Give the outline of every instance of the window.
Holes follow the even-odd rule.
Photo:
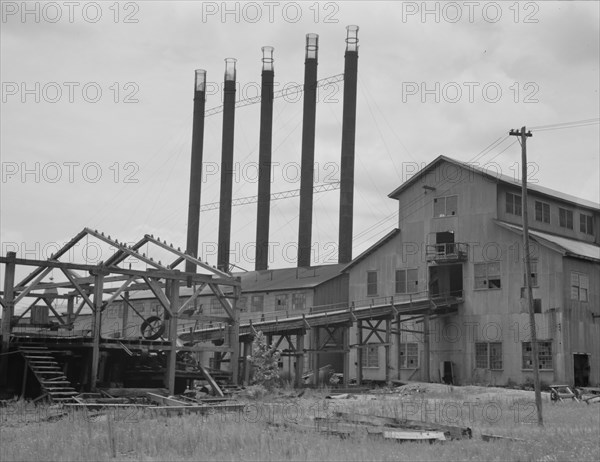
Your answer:
[[[475,344],[475,356],[476,368],[496,370],[500,370],[503,368],[502,355],[502,343],[498,342],[486,343],[488,342],[479,342]]]
[[[477,263],[474,265],[475,273],[475,289],[494,289],[501,288],[500,269],[500,262],[491,262],[489,263]]]
[[[287,308],[287,301],[288,297],[286,293],[282,295],[276,295],[275,298],[275,310],[286,310]]]
[[[571,299],[586,302],[588,301],[589,279],[588,275],[580,273],[575,272],[571,272]]]
[[[400,343],[399,347],[400,361],[400,368],[411,368],[413,369],[418,368],[418,343]]]
[[[370,296],[377,295],[378,293],[378,289],[377,272],[375,271],[368,271],[367,274],[367,295]]]
[[[593,230],[593,216],[580,213],[580,232],[588,234],[593,235],[594,231]]]
[[[562,227],[573,230],[573,212],[569,210],[563,208],[559,208],[559,223],[560,227]]]
[[[454,195],[450,196],[434,198],[434,217],[441,217],[452,216],[457,215],[457,208],[458,196]]]
[[[224,310],[221,304],[218,299],[219,298],[213,297],[211,300],[210,311],[211,309],[211,314],[224,314]]]
[[[259,312],[263,311],[263,307],[264,297],[263,295],[252,295],[251,298],[251,312]]]
[[[534,313],[541,313],[542,311],[542,300],[539,298],[535,298],[534,297],[533,302]],[[521,290],[521,298],[525,300],[527,296],[526,291],[526,287],[522,287]],[[526,311],[528,311],[530,307],[526,306],[525,307]]]
[[[418,292],[418,269],[408,269],[406,270],[397,270],[396,273],[395,288],[395,292],[399,294],[414,293]]]
[[[520,216],[522,215],[522,199],[521,195],[514,194],[506,192],[506,213],[515,215]]]
[[[303,293],[295,293],[293,294],[292,295],[292,309],[295,310],[301,310],[305,309],[306,305],[306,295]]]
[[[552,341],[537,341],[538,349],[538,353],[539,369],[553,370],[552,353]],[[522,369],[533,369],[533,359],[531,342],[522,342]]]
[[[550,204],[538,201],[535,201],[535,220],[540,221],[546,223],[550,223]]]
[[[242,296],[238,299],[237,306],[240,310],[241,311],[246,311],[247,309],[247,305],[246,307],[247,302],[247,298],[246,296]]]
[[[378,346],[366,346],[361,349],[362,357],[362,366],[366,368],[379,368],[379,350]]]
[[[531,281],[532,287],[538,287],[538,266],[537,261],[531,259],[530,263],[531,277]],[[527,284],[527,281],[526,272],[523,276],[524,280],[523,279],[523,284],[526,288]]]

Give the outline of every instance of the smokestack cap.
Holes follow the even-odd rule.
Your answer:
[[[314,33],[306,34],[306,59],[317,59],[318,53],[318,43],[319,35]]]
[[[224,79],[227,81],[235,81],[236,79],[236,65],[237,59],[233,58],[226,58],[225,61],[225,72]]]
[[[262,70],[265,71],[273,71],[274,69],[273,63],[274,61],[273,57],[274,47],[270,46],[265,46],[261,48],[263,55],[262,59],[263,65]]]
[[[195,91],[198,92],[203,92],[205,91],[206,79],[206,70],[202,69],[198,69],[196,70],[195,71]]]
[[[359,26],[355,25],[350,25],[346,27],[347,31],[346,44],[346,51],[354,52],[358,52],[358,34]]]

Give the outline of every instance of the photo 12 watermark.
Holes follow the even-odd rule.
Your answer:
[[[139,102],[139,96],[140,86],[135,82],[113,82],[106,84],[92,81],[82,82],[72,81],[54,82],[56,81],[46,82],[3,81],[1,91],[2,103],[48,103],[52,104],[61,103],[88,103],[95,104],[105,100],[116,104],[121,103],[131,104]]]
[[[402,7],[401,19],[402,23],[445,23],[449,24],[466,23],[478,23],[483,22],[493,24],[503,21],[526,24],[539,24],[539,14],[540,8],[539,3],[530,1],[524,2],[517,1],[511,2],[465,1],[461,2],[449,1],[416,2],[412,1],[401,1]]]
[[[201,6],[202,10],[201,17],[202,23],[216,22],[227,23],[249,23],[253,24],[260,23],[273,23],[281,21],[287,23],[297,23],[303,19],[322,24],[339,23],[340,6],[338,2],[279,2],[275,1],[257,2],[210,2],[202,1]]]
[[[0,184],[23,183],[49,183],[53,184],[60,183],[67,183],[71,184],[82,183],[95,184],[103,180],[114,183],[131,184],[136,184],[140,182],[139,177],[140,168],[137,162],[115,162],[109,165],[103,165],[95,161],[87,162],[68,161],[58,162],[25,162],[7,161],[0,163]]]
[[[102,22],[108,22],[124,24],[137,24],[140,20],[140,6],[139,2],[102,1],[98,2],[62,1],[23,1],[19,2],[13,1],[2,1],[0,5],[1,9],[1,20],[2,24],[18,22],[22,23],[77,24],[94,24]]]
[[[448,103],[452,104],[461,103],[497,103],[504,99],[509,99],[515,103],[538,103],[540,99],[536,98],[541,88],[536,82],[514,82],[509,85],[502,84],[494,81],[482,82],[471,81],[467,82],[418,82],[414,81],[410,82],[404,81],[401,85],[402,102],[441,103]]]

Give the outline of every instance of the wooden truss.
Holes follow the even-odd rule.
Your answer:
[[[85,307],[93,313],[92,337],[91,389],[96,387],[100,349],[105,346],[100,334],[103,312],[113,303],[128,303],[129,292],[147,290],[152,292],[164,310],[165,318],[168,322],[167,343],[158,348],[168,353],[165,383],[170,392],[174,393],[176,352],[180,350],[197,351],[204,350],[229,352],[231,356],[231,371],[234,384],[238,379],[239,347],[239,310],[236,306],[241,290],[241,280],[206,263],[150,235],[146,235],[131,246],[89,228],[85,228],[47,260],[36,260],[17,258],[15,252],[8,252],[6,256],[0,256],[0,263],[5,265],[4,289],[0,294],[0,303],[2,307],[1,344],[0,353],[8,353],[11,340],[20,321],[38,302],[43,302],[48,308],[60,327],[71,328]],[[221,347],[183,346],[178,337],[178,320],[181,314],[193,306],[194,300],[208,287],[225,310],[226,316],[220,317],[220,321],[227,322],[231,341]],[[60,260],[84,238],[93,238],[116,249],[109,258],[97,264],[78,263]],[[171,263],[165,264],[140,251],[142,247],[158,249],[172,259]],[[16,271],[17,267],[35,267],[26,277],[15,284]],[[6,379],[7,355],[0,355],[0,387]],[[132,259],[147,266],[145,270],[125,268],[125,259]],[[180,290],[182,283],[195,288],[187,300],[182,300]],[[54,304],[59,299],[67,300],[67,315],[61,315]],[[185,261],[194,268],[194,272],[181,271],[178,266]],[[58,273],[62,281],[43,281],[53,273]],[[19,316],[14,316],[16,304],[27,307]],[[27,298],[35,300],[30,305],[23,305]],[[76,307],[76,298],[81,300]]]

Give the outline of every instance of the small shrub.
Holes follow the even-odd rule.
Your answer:
[[[280,352],[272,346],[267,345],[267,341],[262,331],[259,331],[252,344],[252,354],[248,356],[248,360],[254,368],[252,382],[254,384],[261,385],[268,390],[271,390],[277,386],[279,382],[279,368]]]

